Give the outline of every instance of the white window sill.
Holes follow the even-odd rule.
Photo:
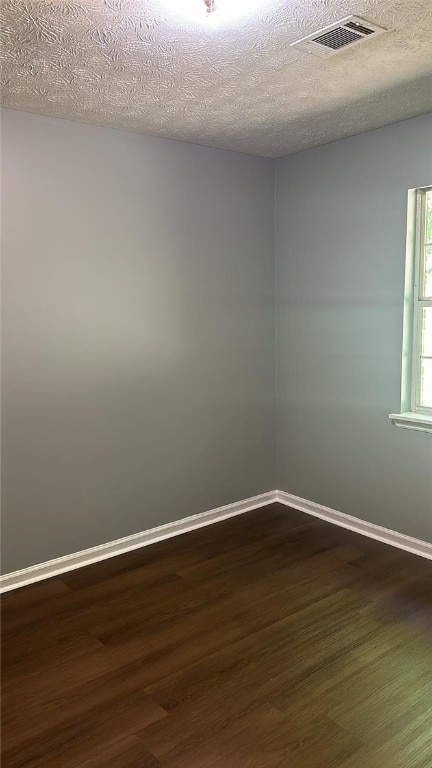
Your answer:
[[[414,412],[406,412],[399,414],[390,414],[389,417],[394,424],[399,427],[412,430],[432,433],[432,416],[424,413]]]

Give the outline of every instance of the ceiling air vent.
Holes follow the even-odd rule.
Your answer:
[[[334,55],[340,51],[358,44],[366,38],[374,37],[379,34],[386,31],[384,28],[359,17],[353,16],[349,16],[337,22],[291,44],[291,46],[321,57],[325,57]]]

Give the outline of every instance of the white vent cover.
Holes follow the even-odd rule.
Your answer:
[[[326,57],[334,55],[340,51],[358,44],[367,38],[373,37],[386,31],[386,29],[359,17],[353,15],[345,18],[291,44],[291,46],[321,57]]]

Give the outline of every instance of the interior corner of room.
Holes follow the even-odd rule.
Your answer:
[[[423,541],[431,541],[431,441],[428,435],[396,429],[387,414],[400,414],[401,358],[403,328],[407,194],[431,179],[432,115],[426,115],[276,160],[201,147],[8,109],[2,109],[3,394],[3,573],[10,573],[146,531],[276,489]]]

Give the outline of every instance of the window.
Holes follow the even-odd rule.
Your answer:
[[[425,411],[432,415],[432,188],[418,190],[418,210],[419,227],[417,255],[418,264],[417,275],[414,285],[414,320],[412,378],[412,408],[416,411]]]
[[[391,414],[390,417],[397,425],[410,429],[432,432],[432,187],[425,187],[409,192],[406,281],[404,325],[403,363],[402,378],[402,405],[400,414]]]

